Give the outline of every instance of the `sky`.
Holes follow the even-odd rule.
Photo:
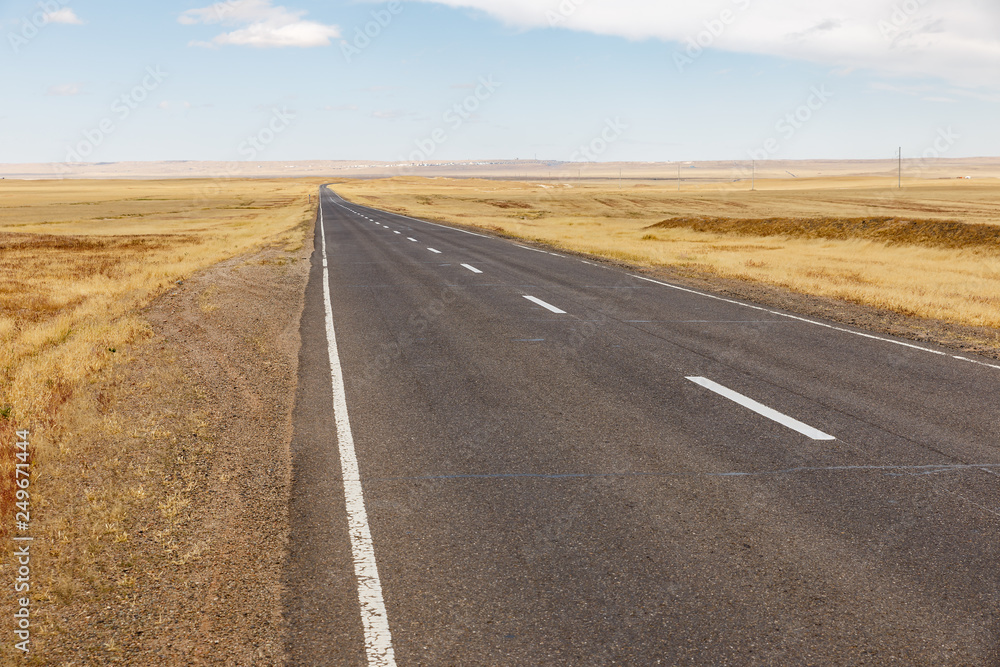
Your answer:
[[[828,3],[781,0],[398,0],[392,2],[285,0],[161,0],[151,3],[87,0],[0,0],[0,163],[151,160],[342,160],[403,161],[537,158],[562,161],[632,161],[892,158],[901,146],[904,158],[1000,156],[1000,4],[993,0],[840,0]]]

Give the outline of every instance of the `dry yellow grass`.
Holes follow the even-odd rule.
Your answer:
[[[8,449],[15,427],[42,430],[54,424],[60,407],[86,379],[111,362],[122,348],[148,334],[139,310],[188,275],[215,263],[265,245],[283,244],[291,250],[299,248],[313,216],[309,196],[315,192],[317,182],[300,180],[47,181],[6,181],[0,181],[0,433],[4,446],[0,467],[0,515],[4,531],[8,529],[13,487],[13,453]],[[45,450],[46,437],[34,437],[34,474],[44,470],[46,458],[56,453]],[[44,493],[58,495],[61,490],[48,487]]]
[[[355,201],[415,216],[495,230],[525,239],[647,266],[674,266],[783,287],[807,294],[831,297],[903,313],[963,324],[1000,327],[1000,248],[986,235],[964,224],[1000,225],[1000,179],[905,182],[901,191],[891,179],[847,177],[843,178],[757,181],[757,191],[748,191],[746,183],[704,185],[676,191],[676,183],[624,181],[586,182],[521,182],[406,178],[342,182],[332,187]],[[908,241],[864,233],[857,221],[880,219],[912,224]],[[948,238],[960,232],[983,243],[953,243]],[[793,233],[795,227],[826,228],[819,234]]]

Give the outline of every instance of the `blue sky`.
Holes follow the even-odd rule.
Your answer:
[[[5,97],[0,113],[0,162],[163,160],[445,159],[516,158],[659,161],[764,158],[889,158],[901,144],[906,156],[966,157],[1000,154],[1000,68],[1000,6],[975,0],[843,0],[832,7],[789,0],[722,0],[694,3],[675,0],[401,0],[393,3],[232,0],[222,3],[162,0],[158,3],[0,0],[0,81]]]

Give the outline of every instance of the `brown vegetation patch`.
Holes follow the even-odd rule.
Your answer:
[[[482,202],[502,209],[531,209],[532,205],[526,203],[509,200],[485,200]]]
[[[913,220],[890,217],[839,218],[827,217],[805,218],[785,218],[777,217],[757,219],[696,216],[669,218],[646,228],[668,229],[685,228],[700,232],[762,237],[777,236],[812,239],[849,240],[854,239],[875,241],[891,245],[908,245],[947,248],[977,248],[1000,249],[1000,225],[972,224],[949,220]]]
[[[184,241],[175,236],[167,237],[159,236],[133,237],[98,237],[44,234],[31,234],[0,232],[0,252],[18,251],[23,252],[34,250],[68,250],[76,252],[143,249],[147,250],[158,249],[166,246],[168,238],[171,245]]]

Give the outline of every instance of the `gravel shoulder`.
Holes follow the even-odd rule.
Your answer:
[[[282,583],[289,529],[288,503],[291,469],[289,450],[298,367],[299,325],[313,242],[311,233],[295,251],[275,247],[222,262],[180,284],[142,312],[152,331],[146,342],[122,353],[127,359],[94,381],[87,397],[67,413],[67,431],[89,432],[90,447],[60,464],[79,468],[80,500],[66,524],[53,530],[52,549],[38,565],[39,572],[60,570],[62,579],[45,581],[32,660],[38,664],[285,665]],[[112,536],[94,535],[96,505],[118,518]]]

